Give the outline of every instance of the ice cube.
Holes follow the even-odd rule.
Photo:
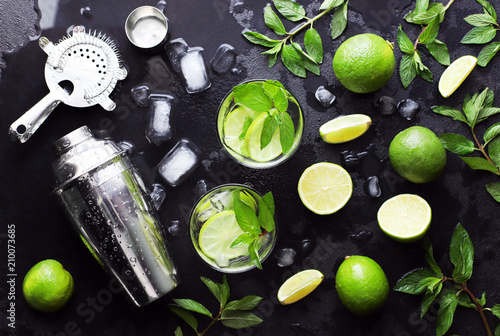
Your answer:
[[[346,168],[358,168],[362,158],[368,154],[369,153],[365,152],[356,153],[352,151],[347,150],[341,152],[342,156],[342,165]]]
[[[186,138],[183,138],[168,152],[158,165],[158,172],[163,179],[172,187],[178,186],[180,184],[196,169],[200,162],[201,151],[198,148],[192,141]]]
[[[198,181],[194,189],[194,191],[196,198],[200,198],[207,193],[208,189],[208,185],[206,181],[206,180],[202,180],[204,179]]]
[[[206,65],[204,55],[204,49],[201,47],[188,48],[188,51],[182,54],[180,58],[180,66],[185,85],[186,91],[191,94],[201,92],[209,88],[211,84]]]
[[[296,251],[294,249],[290,248],[282,248],[278,253],[278,257],[277,255],[278,261],[278,266],[280,267],[284,267],[292,265],[294,263],[296,255]]]
[[[148,105],[148,100],[150,93],[150,89],[148,86],[144,85],[138,85],[131,89],[131,96],[135,103],[139,106],[143,107],[147,107]]]
[[[179,220],[173,220],[168,228],[168,231],[170,235],[174,236],[178,236],[180,232],[180,224]]]
[[[419,108],[419,104],[416,102],[410,99],[402,99],[397,105],[398,110],[402,117],[403,117],[408,120],[412,120],[417,113]]]
[[[367,194],[371,197],[375,198],[380,197],[382,192],[379,184],[379,180],[377,176],[372,176],[368,177],[365,183],[365,190]]]
[[[149,141],[155,145],[159,145],[164,142],[169,140],[172,136],[172,133],[170,124],[171,106],[174,99],[172,96],[164,94],[151,94],[149,100],[149,122],[146,131],[146,136]]]
[[[381,115],[385,115],[386,116],[394,114],[396,112],[397,108],[395,100],[391,97],[387,96],[381,96],[377,102],[376,105],[377,110]]]
[[[153,189],[150,195],[156,210],[159,210],[166,197],[166,193],[164,187],[160,184],[157,183],[153,184]]]
[[[180,57],[188,51],[189,47],[185,40],[182,38],[178,38],[169,42],[165,45],[165,49],[167,57],[174,71],[180,73],[181,71],[180,61]]]
[[[218,193],[214,195],[210,198],[210,202],[213,207],[216,211],[221,212],[228,210],[228,208],[232,206],[234,199],[233,195],[231,191],[224,191]]]
[[[321,87],[318,87],[315,93],[315,97],[321,105],[322,107],[327,108],[331,107],[333,104],[336,98],[332,93],[323,86],[319,86]]]
[[[236,53],[234,47],[228,44],[224,43],[219,46],[212,58],[210,62],[211,69],[219,74],[228,72],[232,69],[236,61]]]

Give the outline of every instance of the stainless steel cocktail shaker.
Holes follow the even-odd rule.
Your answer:
[[[59,156],[53,167],[57,183],[55,191],[81,238],[99,262],[121,284],[128,295],[137,306],[142,306],[156,299],[176,287],[178,280],[175,268],[167,251],[157,218],[142,179],[130,160],[125,150],[111,140],[97,139],[86,125],[68,134],[54,143]]]

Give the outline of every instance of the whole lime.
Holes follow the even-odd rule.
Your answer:
[[[376,91],[386,84],[393,74],[395,66],[395,59],[392,44],[377,35],[371,34],[360,34],[352,37],[343,42],[337,50],[334,56],[333,63],[333,69],[336,76],[342,84],[348,89],[357,93],[368,93]]]
[[[391,164],[398,174],[410,182],[419,183],[427,183],[433,181],[441,174],[445,167],[446,163],[446,152],[442,143],[436,135],[430,129],[420,126],[413,126],[402,131],[395,136],[390,145],[389,150],[389,157]]]
[[[42,312],[53,312],[63,307],[71,297],[74,289],[74,284],[73,279],[70,273],[64,269],[60,262],[54,260],[48,259],[40,262],[35,265],[29,270],[24,279],[22,287],[24,296],[27,302],[32,308]]]
[[[389,286],[387,278],[381,267],[371,258],[364,256],[347,256],[337,271],[335,280],[337,292],[342,303],[347,308],[352,312],[359,315],[364,315],[372,313],[379,309],[386,302],[389,291]]]

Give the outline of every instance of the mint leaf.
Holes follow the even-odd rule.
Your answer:
[[[430,307],[430,306],[434,301],[441,291],[443,286],[442,282],[440,282],[434,291],[427,290],[424,295],[421,306],[421,312],[420,316],[422,319],[427,312]]]
[[[491,141],[499,135],[500,135],[500,123],[495,123],[486,130],[483,136],[483,138],[485,142],[485,144],[489,143]]]
[[[278,123],[277,123],[275,118],[270,116],[266,116],[264,120],[260,141],[260,149],[262,150],[267,146],[268,146],[272,139],[276,130],[278,127]]]
[[[292,148],[294,142],[295,130],[293,122],[289,114],[287,113],[281,113],[281,119],[282,123],[279,124],[280,136],[280,142],[282,149],[283,154],[287,154]]]
[[[204,277],[200,277],[202,282],[203,282],[215,297],[220,303],[222,308],[225,304],[224,299],[226,295],[226,292],[223,287],[225,287],[223,285],[216,283],[210,279]],[[228,297],[229,293],[227,293]],[[226,300],[227,302],[227,297]]]
[[[234,197],[234,210],[237,222],[240,227],[244,232],[248,232],[254,235],[260,235],[261,231],[257,216],[254,209],[253,209],[246,204],[241,201],[239,197]]]
[[[413,44],[409,38],[406,34],[402,29],[402,28],[401,24],[398,28],[397,35],[397,40],[400,50],[404,53],[408,54],[412,54],[415,50],[415,48]]]
[[[311,27],[311,28],[307,30],[304,36],[304,46],[307,52],[316,63],[322,63],[323,59],[323,54],[324,52],[321,38],[319,34],[315,29]],[[342,1],[344,0],[339,0]]]
[[[455,120],[463,122],[467,124],[469,124],[467,120],[464,116],[461,111],[458,110],[448,106],[434,106],[430,108],[433,112],[441,115],[450,117],[454,119]]]
[[[240,140],[244,140],[247,132],[249,128],[253,121],[253,119],[249,117],[248,116],[245,120],[241,130],[240,134],[238,138]]]
[[[278,92],[281,89],[285,89],[282,84],[278,81],[274,80],[266,80],[262,85],[265,91],[270,97],[274,97]]]
[[[259,211],[258,217],[260,225],[268,232],[272,232],[275,228],[274,213],[274,201],[273,196],[271,192],[264,194],[259,201],[258,207]]]
[[[402,57],[399,70],[400,76],[401,81],[405,89],[406,88],[407,88],[412,81],[413,81],[417,74],[416,66],[414,64],[413,59],[413,55],[411,54],[404,54]]]
[[[433,253],[433,248],[431,243],[428,237],[426,237],[428,236],[424,237],[424,241],[425,259],[427,263],[431,270],[435,272],[439,277],[443,277],[443,274],[440,268],[437,264],[434,258]]]
[[[500,175],[498,171],[496,166],[489,161],[481,157],[460,157],[471,169],[476,170],[482,170],[489,171],[498,175]]]
[[[433,42],[436,38],[438,34],[439,28],[439,17],[437,16],[428,24],[430,25],[426,26],[420,35],[419,38],[420,43],[424,44]]]
[[[470,297],[468,296],[466,292],[462,291],[458,294],[458,305],[467,308],[475,308],[475,304],[471,301]]]
[[[230,247],[233,248],[242,247],[246,247],[250,245],[256,238],[256,236],[250,233],[246,232],[236,238],[232,243]]]
[[[485,186],[488,193],[492,196],[495,201],[500,202],[500,182],[491,182],[493,183],[489,183]]]
[[[278,111],[282,112],[286,112],[288,109],[288,98],[285,90],[279,87],[273,97],[273,101],[274,105]]]
[[[282,40],[281,42],[277,44],[270,49],[266,51],[261,53],[266,55],[267,54],[271,56],[276,54],[280,52],[284,44],[284,43]]]
[[[174,332],[174,336],[183,336],[183,333],[181,328],[180,327],[179,325],[175,330]]]
[[[453,133],[447,133],[439,136],[439,138],[443,144],[444,148],[457,155],[466,155],[474,152],[475,148],[474,143],[462,135]]]
[[[456,308],[458,303],[458,298],[455,291],[448,288],[442,292],[440,303],[436,320],[436,336],[444,336],[451,326]]]
[[[497,15],[493,7],[488,1],[484,0],[475,0],[480,4],[481,4],[486,11],[495,19],[493,20],[497,20]]]
[[[500,336],[500,322],[495,329],[494,333],[495,332],[494,336],[495,335],[496,336]]]
[[[454,231],[450,245],[450,260],[455,267],[453,271],[453,277],[456,282],[463,283],[470,279],[473,269],[474,251],[473,244],[468,234],[461,224],[459,222]]]
[[[483,308],[486,303],[486,294],[487,293],[483,292],[481,298],[476,300],[478,301],[478,302],[482,307],[483,305]]]
[[[220,320],[223,325],[227,327],[235,329],[239,329],[251,327],[259,324],[263,321],[259,317],[252,313],[247,311],[231,310],[226,310],[222,312]]]
[[[496,35],[497,30],[492,26],[487,26],[485,27],[476,27],[471,30],[464,36],[460,42],[463,44],[482,44],[490,42]]]
[[[435,17],[440,16],[441,13],[445,11],[445,7],[440,2],[435,2],[430,4],[428,8],[425,12],[419,13],[411,12],[405,16],[405,20],[410,23],[425,25],[428,25]]]
[[[320,10],[324,10],[328,11],[342,4],[345,0],[326,0],[321,4],[320,9]]]
[[[436,39],[431,42],[425,44],[426,47],[429,52],[440,64],[445,65],[445,66],[450,65],[450,58],[447,46],[446,44]]]
[[[489,117],[500,113],[500,108],[496,107],[487,107],[485,108],[484,108],[480,111],[478,116],[477,123],[478,123],[485,120]]]
[[[257,307],[259,303],[263,300],[263,298],[259,296],[249,295],[242,298],[242,299],[229,302],[226,307],[226,310],[244,310],[246,311],[251,310]]]
[[[487,26],[496,24],[496,20],[489,14],[487,13],[483,13],[485,14],[476,14],[470,15],[464,18],[465,21],[471,25],[476,27]]]
[[[486,66],[490,61],[498,52],[500,49],[500,42],[492,42],[486,46],[482,49],[478,56],[478,62],[477,64],[482,67],[486,67]]]
[[[394,287],[393,290],[404,293],[416,295],[424,293],[427,289],[427,285],[423,281],[427,278],[436,276],[435,272],[426,268],[414,270],[408,273],[401,278]]]
[[[255,240],[249,245],[248,249],[251,261],[258,269],[262,270],[263,268],[260,261],[259,253],[257,247],[257,240]]]
[[[488,144],[488,154],[490,158],[494,163],[497,167],[500,167],[500,137],[497,137]]]
[[[264,20],[266,25],[270,28],[278,35],[283,35],[287,34],[286,30],[283,24],[271,7],[270,3],[265,7],[264,12]]]
[[[234,99],[235,103],[243,105],[249,109],[258,112],[265,112],[270,110],[273,106],[271,98],[265,92],[261,85],[257,83],[245,83],[237,86],[233,88],[234,95]]]
[[[303,61],[297,53],[295,49],[290,45],[285,45],[281,53],[281,59],[284,65],[294,74],[305,79],[306,75],[306,70]]]
[[[303,51],[301,46],[297,43],[296,42],[292,42],[291,44],[293,48],[294,48],[301,59],[303,63],[305,68],[310,71],[319,76],[320,74],[320,70],[319,66],[314,59]]]
[[[273,2],[279,12],[286,18],[291,21],[295,22],[306,18],[306,14],[305,10],[302,6],[295,2],[291,0],[273,0]]]
[[[342,34],[345,29],[347,25],[348,0],[346,0],[343,4],[336,9],[332,17],[331,28],[331,38],[334,40]]]
[[[249,41],[254,44],[256,44],[268,47],[274,47],[279,44],[281,43],[281,41],[272,39],[262,34],[248,30],[244,30],[242,34]]]
[[[276,64],[278,55],[278,52],[277,52],[273,54],[271,54],[269,55],[268,62],[268,67],[271,68]],[[280,49],[281,51],[281,48]]]
[[[184,309],[202,314],[212,318],[212,315],[208,309],[200,303],[194,300],[188,299],[171,299],[179,306]]]
[[[494,305],[491,309],[491,311],[493,314],[494,315],[500,319],[500,304],[498,304]]]
[[[198,322],[196,318],[188,311],[180,307],[175,305],[169,304],[169,309],[174,313],[177,315],[184,321],[198,334],[198,329],[197,331],[198,326]]]
[[[487,102],[488,93],[489,89],[485,88],[480,94],[475,94],[472,98],[466,105],[464,109],[464,112],[467,118],[470,127],[474,127],[477,123],[479,118],[479,112],[483,109],[485,102]]]
[[[415,14],[418,14],[427,11],[427,10],[429,6],[429,0],[417,0],[415,10],[414,9]]]
[[[418,50],[416,50],[413,55],[413,62],[416,69],[418,75],[428,82],[432,82],[433,80],[433,75],[429,68],[423,64],[420,54]]]

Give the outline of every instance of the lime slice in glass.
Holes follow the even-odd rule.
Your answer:
[[[382,204],[378,211],[377,217],[380,228],[390,237],[401,242],[411,242],[422,238],[430,226],[431,218],[431,209],[428,203],[420,196],[412,194],[400,194],[389,199]]]
[[[237,257],[248,254],[248,249],[245,247],[231,248],[231,245],[237,237],[244,233],[238,225],[234,211],[224,211],[209,218],[206,223],[202,226],[199,236],[199,245],[203,253],[207,256],[215,260],[216,263],[221,266],[227,266],[230,260]]]
[[[324,162],[317,163],[307,168],[300,177],[298,185],[298,193],[304,205],[313,212],[320,215],[325,215],[334,213],[341,209],[347,202],[350,198],[352,194],[353,188],[352,180],[348,172],[343,167],[331,163]]]
[[[466,55],[461,57],[457,59],[451,64],[448,67],[443,73],[439,81],[438,87],[439,91],[444,98],[449,97],[462,83],[465,80],[476,65],[478,61],[476,57],[470,55]]]
[[[351,114],[353,115],[340,116],[322,125],[319,130],[321,137],[324,142],[334,144],[347,142],[357,138],[366,132],[372,123],[371,117],[363,114]]]
[[[241,154],[241,148],[244,143],[244,138],[239,139],[244,129],[244,126],[247,120],[252,121],[254,117],[255,112],[243,106],[238,106],[232,111],[227,115],[224,127],[224,141],[227,146],[233,150]]]
[[[250,126],[247,131],[245,139],[245,145],[249,155],[249,157],[256,161],[262,162],[266,162],[274,159],[282,153],[282,149],[280,141],[280,137],[279,128],[276,129],[269,144],[261,150],[260,146],[261,140],[262,129],[263,129],[265,119],[269,117],[267,112],[263,112],[255,118]]]
[[[279,301],[282,305],[286,305],[291,304],[303,298],[312,292],[323,280],[324,276],[320,271],[313,269],[308,269],[295,274],[284,282],[279,289],[277,296]]]

